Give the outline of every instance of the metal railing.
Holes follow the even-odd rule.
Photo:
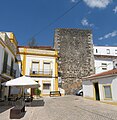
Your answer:
[[[34,75],[47,76],[52,76],[52,70],[44,70],[42,71],[30,70],[30,75]]]
[[[4,68],[2,73],[4,73],[15,78],[16,72],[16,70],[15,70],[10,66],[8,64],[5,70]]]

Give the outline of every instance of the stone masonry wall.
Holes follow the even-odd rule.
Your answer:
[[[81,87],[82,80],[82,76],[83,77],[90,75],[94,73],[94,62],[93,49],[92,38],[92,34],[90,30],[74,29],[57,29],[55,30],[54,47],[57,51],[58,49],[59,57],[59,58],[58,62],[59,72],[61,72],[62,81],[64,82],[63,87],[63,89],[65,89],[66,94],[73,94],[75,90]]]

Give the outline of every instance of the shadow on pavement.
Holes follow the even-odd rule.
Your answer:
[[[7,103],[9,102],[3,101],[5,102],[0,102],[0,113],[1,113],[13,107],[14,106]]]
[[[37,107],[44,106],[45,103],[44,100],[33,100],[31,103],[27,102],[24,104],[28,107]]]

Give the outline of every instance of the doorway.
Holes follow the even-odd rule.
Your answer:
[[[94,86],[95,92],[94,90],[95,94],[95,98],[96,100],[100,100],[99,90],[98,83],[99,82],[95,83],[94,82]]]

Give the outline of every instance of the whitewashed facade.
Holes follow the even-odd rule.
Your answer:
[[[18,67],[16,61],[17,46],[17,42],[15,37],[13,33],[11,32],[0,32],[0,95],[0,99],[6,99],[10,93],[9,92],[9,87],[5,87],[1,85],[1,83],[5,82],[16,77],[19,77],[17,76],[16,75]]]
[[[109,46],[94,46],[94,57],[95,63],[94,61],[95,65],[95,71],[96,75],[98,73],[104,72],[108,70],[110,70],[114,68],[114,60],[117,59],[117,47]]]
[[[109,71],[97,74],[84,78],[83,83],[82,81],[83,89],[83,95],[85,98],[89,98],[90,99],[104,101],[104,102],[117,103],[117,69],[112,69],[114,70],[109,70]]]
[[[58,91],[58,68],[57,61],[58,53],[54,49],[43,47],[42,48],[36,47],[31,48],[29,47],[23,46],[19,46],[18,49],[18,54],[17,56],[19,67],[21,71],[22,75],[29,76],[37,81],[40,85],[39,89],[41,90],[41,96],[49,96],[51,90],[52,91]],[[28,89],[28,93],[32,95],[33,96],[35,96],[34,89],[30,89],[29,91]]]

